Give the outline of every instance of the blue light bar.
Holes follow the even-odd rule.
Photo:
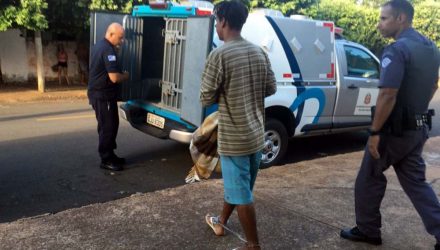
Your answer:
[[[141,6],[136,6],[134,7],[132,12],[132,16],[139,17],[155,16],[160,17],[171,17],[184,18],[190,16],[195,16],[196,14],[196,9],[195,7],[187,6],[168,6],[168,8],[160,9],[162,8],[152,8],[148,5],[139,5]]]

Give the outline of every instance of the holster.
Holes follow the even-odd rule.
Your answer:
[[[404,113],[403,109],[399,106],[395,106],[392,112],[383,126],[381,130],[381,132],[394,135],[399,137],[403,135],[404,127],[403,120],[404,122]],[[371,116],[373,122],[376,107],[372,105],[371,110]]]
[[[381,132],[387,133],[399,137],[403,135],[403,131],[408,130],[418,130],[423,128],[426,123],[430,131],[432,128],[432,118],[435,114],[435,109],[429,109],[427,113],[421,114],[417,114],[413,112],[407,108],[404,108],[396,105],[388,119],[385,123],[381,130]],[[372,120],[374,119],[375,109],[375,105],[371,109]]]

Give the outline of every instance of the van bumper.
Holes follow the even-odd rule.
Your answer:
[[[151,125],[146,122],[148,111],[140,107],[132,105],[126,103],[119,106],[119,111],[120,117],[128,121],[132,127],[137,129],[147,134],[158,138],[165,139],[171,139],[177,141],[181,143],[189,144],[191,141],[193,132],[181,124],[176,121],[166,118],[165,119],[165,125],[162,129]]]
[[[176,130],[171,130],[169,136],[169,138],[182,143],[190,144],[192,137],[193,133],[191,132],[187,132]]]

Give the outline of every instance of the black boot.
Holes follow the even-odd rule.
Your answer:
[[[341,230],[340,235],[342,238],[347,239],[352,241],[356,241],[363,242],[374,245],[380,245],[382,244],[382,240],[381,237],[370,237],[362,233],[358,228],[359,227],[353,227],[355,228]]]
[[[123,169],[123,167],[119,164],[113,161],[109,161],[103,160],[102,162],[101,160],[100,168],[115,171],[122,171]]]
[[[111,159],[114,163],[121,165],[124,165],[126,163],[126,159],[124,158],[119,157],[115,154],[113,152]]]

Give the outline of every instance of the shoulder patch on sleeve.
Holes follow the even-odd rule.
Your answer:
[[[385,57],[382,61],[381,65],[383,69],[384,68],[385,68],[393,61],[387,57]]]
[[[114,55],[109,55],[107,56],[108,60],[109,61],[116,61],[116,56]]]

